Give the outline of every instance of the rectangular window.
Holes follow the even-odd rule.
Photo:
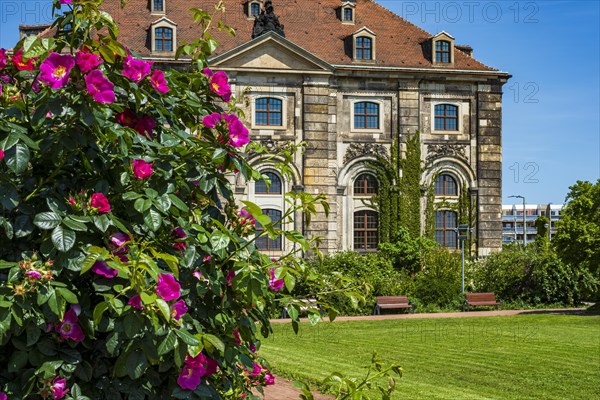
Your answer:
[[[282,100],[274,98],[260,98],[255,101],[255,125],[278,126],[282,126]]]
[[[156,12],[164,12],[164,0],[153,0],[153,11]]]
[[[457,213],[450,211],[437,211],[435,214],[435,238],[436,242],[445,247],[450,248],[457,248],[457,234],[456,230],[457,226]]]
[[[380,117],[379,110],[379,104],[370,102],[359,102],[354,104],[354,129],[379,129],[379,121]]]
[[[434,125],[434,129],[437,131],[441,130],[454,131],[458,131],[458,107],[450,104],[439,104],[434,106],[434,114],[435,118]]]
[[[169,28],[155,28],[155,51],[173,51],[173,30]]]
[[[343,11],[343,20],[346,21],[353,21],[353,10],[350,8],[345,8]]]
[[[450,61],[450,42],[444,41],[437,41],[435,45],[436,49],[435,48],[436,62],[439,63],[449,63]]]
[[[367,210],[363,211],[354,212],[354,231],[353,246],[354,250],[363,251],[373,251],[377,249],[378,241],[378,216],[377,212]]]

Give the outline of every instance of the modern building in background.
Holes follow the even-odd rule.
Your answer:
[[[537,235],[537,230],[535,226],[535,222],[539,217],[544,216],[548,217],[550,224],[548,233],[549,239],[556,233],[557,223],[561,216],[561,212],[564,204],[525,204],[526,243],[534,242]],[[509,205],[506,204],[502,206],[502,243],[506,244],[514,242],[523,243],[523,204]]]
[[[246,182],[240,177],[234,181],[237,198],[254,201],[275,220],[285,213],[284,193],[293,190],[327,195],[331,206],[329,218],[321,211],[307,228],[298,215],[287,227],[301,231],[307,236],[321,236],[323,251],[330,252],[342,250],[375,251],[378,243],[379,216],[367,200],[378,193],[379,183],[369,165],[379,156],[389,159],[392,141],[399,140],[401,156],[405,154],[407,137],[420,130],[422,161],[425,168],[421,184],[424,189],[434,184],[436,209],[435,222],[436,240],[448,247],[457,248],[457,205],[461,194],[465,192],[478,211],[474,229],[476,253],[483,256],[502,249],[501,201],[502,147],[502,87],[511,76],[474,59],[472,47],[459,44],[449,32],[428,33],[371,0],[225,0],[224,22],[237,31],[235,38],[215,29],[211,34],[219,41],[219,47],[209,61],[212,69],[227,71],[235,97],[247,99],[241,103],[253,139],[274,150],[288,142],[307,143],[306,151],[294,154],[291,177],[279,175],[273,160],[257,157],[250,161],[272,181],[269,187],[263,182]],[[198,37],[201,33],[188,10],[192,7],[213,10],[217,0],[128,0],[122,9],[120,0],[105,0],[103,6],[120,26],[120,40],[132,50],[161,68],[186,66],[189,61],[173,59],[177,47]],[[275,255],[289,246],[284,239],[265,239],[257,245]],[[421,202],[423,212],[426,206],[425,189]]]

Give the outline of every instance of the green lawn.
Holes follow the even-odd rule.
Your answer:
[[[264,338],[261,352],[278,374],[291,378],[319,382],[332,371],[339,371],[352,376],[362,376],[362,367],[369,363],[372,351],[377,351],[384,361],[401,363],[405,373],[398,383],[395,399],[600,399],[600,316],[542,315],[521,315],[492,317],[439,319],[410,319],[322,323],[312,328],[307,322],[302,324],[298,335],[294,335],[290,324],[274,324],[274,337]]]

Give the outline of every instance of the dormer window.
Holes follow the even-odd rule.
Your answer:
[[[362,62],[366,61],[371,61],[376,59],[376,36],[372,31],[365,27],[364,27],[353,34],[353,60]]]
[[[452,65],[454,62],[454,38],[450,35],[445,32],[441,32],[435,36],[431,40],[431,60],[434,65]]]
[[[165,0],[151,0],[152,8],[151,12],[154,13],[160,14],[164,14],[165,12]]]
[[[340,18],[343,24],[354,24],[355,20],[355,3],[351,1],[344,1],[340,9]]]
[[[176,29],[177,25],[172,21],[163,16],[162,18],[152,24],[150,29],[151,39],[151,51],[155,53],[170,53],[174,52],[177,46],[177,33]]]
[[[255,1],[249,1],[247,4],[247,14],[249,19],[253,19],[258,16],[260,15],[261,8],[261,4],[259,1],[253,0]]]

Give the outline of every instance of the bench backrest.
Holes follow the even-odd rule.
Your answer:
[[[472,302],[473,301],[477,302],[486,301],[491,301],[495,302],[496,298],[495,293],[491,292],[486,292],[488,293],[466,293],[465,296],[467,300],[468,301]]]
[[[407,296],[377,296],[377,303],[380,304],[407,304],[409,303],[408,298]]]

